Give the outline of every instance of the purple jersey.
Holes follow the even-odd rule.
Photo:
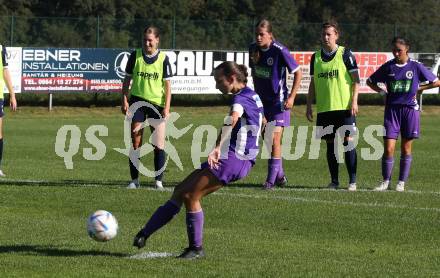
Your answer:
[[[437,80],[437,77],[420,63],[416,61],[409,59],[408,62],[402,65],[396,63],[396,59],[392,59],[384,64],[375,72],[369,78],[370,82],[375,83],[385,83],[387,88],[388,95],[387,93],[386,104],[389,105],[404,105],[414,107],[418,106],[416,98],[417,91],[421,82],[427,82],[425,81],[433,82]]]
[[[259,150],[258,141],[260,135],[263,116],[263,105],[259,97],[252,89],[245,87],[239,93],[235,94],[232,103],[231,110],[240,113],[240,118],[234,127],[231,134],[231,138],[229,146],[229,151],[234,152],[238,158],[254,162]]]
[[[250,57],[249,65],[252,69],[252,74],[255,90],[261,98],[266,109],[277,109],[273,112],[280,112],[284,110],[284,102],[287,98],[288,94],[287,83],[287,69],[289,73],[293,73],[299,69],[299,66],[290,53],[288,49],[277,41],[273,41],[268,49],[266,50],[259,49],[255,43],[251,44],[249,49]]]

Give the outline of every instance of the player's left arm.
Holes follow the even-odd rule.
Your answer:
[[[424,90],[440,87],[440,81],[434,74],[421,64],[418,64],[419,73],[419,78],[421,82],[429,81],[427,82],[430,82],[423,85],[420,85],[417,92],[418,95],[422,94]]]
[[[165,104],[164,108],[162,112],[162,117],[166,119],[169,115],[170,111],[171,97],[171,84],[170,80],[165,80],[165,85],[164,83],[165,89],[164,87],[165,93]]]
[[[440,87],[440,80],[437,79],[436,81],[426,84],[419,86],[418,93],[420,93],[420,94],[425,90],[434,88],[439,87]]]
[[[352,115],[356,116],[358,113],[358,97],[360,84],[360,80],[358,71],[352,71],[354,72],[350,72],[350,74],[352,81],[352,98],[351,111]]]
[[[163,74],[164,78],[164,86],[165,100],[165,104],[164,108],[162,112],[162,116],[163,118],[167,118],[170,112],[171,98],[171,79],[173,75],[171,65],[167,56],[164,61],[164,66],[163,64],[164,70]]]
[[[282,55],[289,71],[289,73],[294,74],[294,78],[291,91],[287,99],[284,103],[284,109],[290,109],[293,107],[296,96],[301,83],[302,75],[301,69],[299,65],[295,60],[287,49],[283,49],[282,51]]]
[[[3,75],[6,87],[7,87],[9,93],[10,101],[10,106],[12,110],[12,111],[16,111],[17,107],[17,103],[14,89],[12,83],[10,73],[8,69],[8,65],[6,48],[1,46],[2,50],[1,52],[3,64]]]
[[[296,71],[294,73],[294,78],[291,91],[287,99],[284,104],[284,108],[287,110],[292,108],[294,104],[294,101],[296,97],[298,90],[300,87],[302,77],[302,73],[300,68],[298,67]]]
[[[358,113],[358,96],[359,92],[360,82],[359,72],[355,57],[352,52],[348,49],[345,49],[343,56],[343,60],[346,67],[350,74],[350,75],[352,82],[352,93],[351,114],[355,117]]]
[[[9,92],[10,100],[10,106],[12,110],[12,111],[16,111],[17,107],[17,103],[14,90],[13,88],[9,70],[6,68],[3,69],[3,74],[5,82],[6,85]]]

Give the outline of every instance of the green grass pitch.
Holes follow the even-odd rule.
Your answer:
[[[2,168],[7,177],[0,180],[0,277],[318,277],[373,277],[384,276],[431,277],[440,276],[440,191],[439,187],[440,143],[440,108],[426,106],[422,115],[422,137],[413,144],[413,165],[406,192],[372,192],[380,180],[380,161],[358,160],[358,192],[349,192],[345,190],[330,191],[325,188],[329,180],[323,144],[319,159],[310,161],[306,156],[297,160],[283,162],[290,182],[288,187],[270,192],[261,191],[260,186],[265,180],[267,161],[259,160],[247,179],[230,185],[203,199],[205,218],[204,245],[208,257],[197,261],[182,261],[171,257],[153,257],[162,254],[177,254],[187,245],[184,208],[172,222],[152,236],[144,249],[138,250],[131,246],[133,236],[156,208],[167,200],[173,187],[193,169],[190,154],[190,146],[194,128],[206,123],[220,127],[228,107],[173,108],[182,116],[175,122],[178,129],[194,123],[188,134],[176,140],[170,139],[178,152],[184,167],[183,172],[171,161],[165,175],[166,192],[151,190],[152,178],[141,178],[142,189],[126,190],[129,174],[126,157],[112,149],[123,148],[123,117],[117,108],[56,108],[50,113],[46,109],[22,107],[17,113],[8,112],[4,120],[5,153]],[[118,219],[120,231],[116,238],[106,243],[95,242],[88,237],[86,230],[87,216],[99,208],[111,211]],[[79,151],[73,158],[73,170],[66,169],[63,160],[55,154],[55,140],[58,129],[64,125],[78,125],[82,134]],[[85,130],[92,125],[104,125],[108,127],[108,136],[99,138],[106,144],[105,157],[98,161],[86,161],[82,155],[83,149],[92,147],[85,139]],[[358,126],[361,133],[369,124],[382,124],[383,106],[360,107]],[[313,126],[305,120],[305,107],[298,106],[293,113],[293,124]],[[348,185],[345,166],[340,164],[341,187]],[[399,150],[395,156],[394,186],[398,172]],[[147,154],[142,161],[147,166],[152,168],[152,159]],[[361,138],[359,147],[369,147]]]

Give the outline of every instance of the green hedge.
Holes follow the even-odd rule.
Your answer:
[[[94,107],[95,106],[101,107],[112,106],[120,106],[120,93],[58,93],[53,95],[52,101],[54,106]],[[179,106],[214,106],[227,105],[232,96],[228,95],[223,95],[220,94],[216,95],[173,95],[172,100],[172,105]],[[17,99],[19,106],[49,106],[49,94],[37,94],[23,93],[21,94],[17,94]],[[383,105],[383,101],[382,97],[376,94],[364,94],[359,97],[359,105]],[[440,105],[440,96],[437,94],[434,95],[431,94],[423,96],[423,105]],[[302,105],[306,103],[306,95],[303,94],[299,94],[295,102],[298,105]],[[8,102],[8,94],[6,94],[6,102]]]

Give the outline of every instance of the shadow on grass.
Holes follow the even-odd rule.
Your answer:
[[[56,181],[54,180],[50,181],[28,180],[24,180],[2,179],[0,181],[0,185],[31,186],[69,186],[73,187],[77,186],[82,187],[106,187],[125,188],[127,185],[127,180],[114,180],[110,181],[96,180],[64,180]],[[239,182],[226,185],[226,187],[231,188],[253,188],[255,189],[262,188],[262,183],[254,183]],[[319,186],[309,186],[289,184],[280,188],[289,189],[301,189],[314,190],[327,189],[327,185]],[[153,181],[146,181],[141,183],[141,188],[153,188]],[[173,188],[179,184],[179,182],[166,182],[165,185],[166,188]],[[276,186],[277,189],[281,187]]]
[[[100,256],[123,257],[127,257],[127,254],[121,253],[104,251],[94,250],[74,250],[54,247],[52,246],[28,245],[11,245],[7,246],[0,246],[0,253],[27,253],[30,255],[36,254],[45,256],[66,257],[91,256]]]
[[[0,185],[4,185],[27,186],[67,186],[76,187],[74,186],[93,187],[107,186],[114,187],[126,187],[128,183],[127,180],[115,180],[111,181],[95,180],[58,180],[60,181],[52,180],[23,180],[5,179],[0,180]]]

